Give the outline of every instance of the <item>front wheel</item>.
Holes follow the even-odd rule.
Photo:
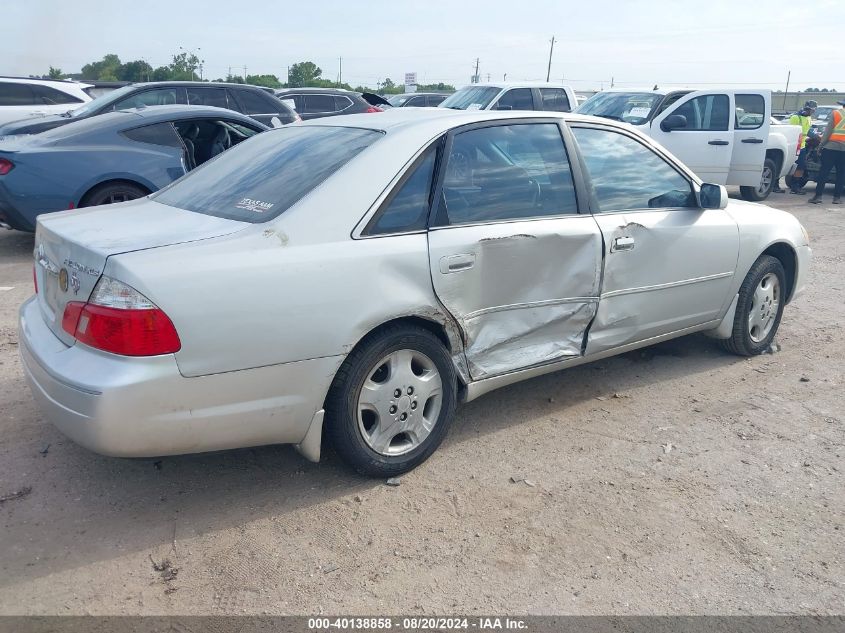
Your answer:
[[[741,186],[740,191],[742,198],[749,201],[761,201],[767,198],[772,191],[778,179],[779,175],[775,161],[770,158],[766,158],[764,164],[760,182],[757,186]]]
[[[768,349],[777,332],[782,315],[786,296],[785,273],[781,262],[772,256],[762,255],[753,265],[740,287],[731,338],[722,341],[722,345],[730,352],[744,356],[759,355]]]
[[[340,457],[361,474],[373,476],[393,476],[409,471],[427,459],[443,440],[453,419],[456,405],[456,375],[449,353],[441,341],[431,332],[415,326],[396,325],[387,327],[364,341],[346,359],[336,375],[326,400],[326,431]]]

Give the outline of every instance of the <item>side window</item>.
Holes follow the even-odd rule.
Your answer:
[[[727,131],[729,127],[730,113],[729,96],[720,94],[718,95],[704,95],[691,99],[677,108],[671,113],[685,116],[687,120],[687,127],[674,130],[679,132],[690,131]]]
[[[29,85],[23,84],[0,82],[0,106],[25,106],[38,104],[34,93]]]
[[[609,130],[590,128],[574,128],[573,130],[593,187],[593,195],[600,212],[675,207],[695,207],[696,202],[690,182],[654,151],[631,137]]]
[[[303,113],[307,112],[306,107],[305,99],[305,95],[295,95],[290,98],[294,101],[294,107],[297,112]]]
[[[260,93],[250,90],[238,90],[238,97],[243,107],[244,113],[250,115],[276,113],[277,108],[265,100]]]
[[[446,99],[446,95],[430,95],[428,98],[428,106],[432,107],[436,106]]]
[[[345,96],[340,95],[338,96],[334,96],[334,111],[341,111],[345,110],[351,106],[353,102],[349,98]]]
[[[571,111],[570,103],[565,90],[556,88],[540,88],[544,110],[550,111],[567,112]]]
[[[368,225],[365,234],[372,235],[412,231],[425,228],[429,209],[431,188],[437,154],[436,147],[431,147],[410,170],[410,174],[397,188]]]
[[[176,92],[176,88],[162,88],[144,91],[137,93],[117,102],[112,109],[117,110],[173,104],[177,103]]]
[[[187,90],[188,105],[200,105],[217,107],[229,109],[225,88],[194,88],[192,87]]]
[[[531,89],[527,88],[510,89],[497,101],[496,109],[517,110],[534,110],[533,98]]]
[[[487,127],[460,133],[454,137],[446,167],[442,196],[439,201],[436,223],[440,225],[499,221],[578,213],[570,165],[558,125],[550,123],[535,124],[525,124]]]
[[[45,104],[51,105],[74,104],[82,103],[82,100],[76,97],[51,87],[42,85],[33,85],[32,87],[37,97]]]
[[[765,102],[763,96],[758,94],[737,94],[735,97],[736,104],[735,113],[736,118],[735,125],[735,129],[756,129],[762,126],[765,119]]]
[[[426,96],[419,96],[411,98],[407,105],[410,107],[426,107]]]
[[[336,111],[335,101],[333,95],[313,94],[308,94],[305,99],[306,105],[306,112],[311,113],[327,113]]]
[[[122,131],[122,135],[134,141],[151,144],[171,147],[182,148],[182,143],[171,123],[159,123]]]

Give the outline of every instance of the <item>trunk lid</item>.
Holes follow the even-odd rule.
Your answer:
[[[212,238],[234,233],[250,224],[192,212],[157,203],[147,198],[123,203],[42,215],[37,220],[34,257],[39,306],[46,323],[57,337],[69,346],[75,339],[62,329],[62,318],[66,304],[71,301],[86,302],[102,273],[108,257],[117,254]]]

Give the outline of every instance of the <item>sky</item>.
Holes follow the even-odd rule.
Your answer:
[[[416,72],[418,83],[444,82],[460,86],[469,83],[478,58],[481,81],[545,80],[551,39],[555,36],[550,78],[584,90],[633,86],[748,86],[784,89],[791,70],[790,90],[812,87],[845,90],[845,58],[841,23],[845,13],[841,0],[815,0],[810,6],[787,0],[759,2],[662,0],[585,2],[533,0],[367,0],[269,1],[240,4],[227,0],[144,0],[137,2],[98,0],[1,0],[0,41],[4,42],[0,75],[46,74],[51,65],[73,74],[85,64],[115,52],[123,62],[143,58],[154,67],[167,64],[180,47],[194,51],[204,60],[204,78],[225,77],[231,67],[233,74],[275,74],[284,82],[289,64],[313,60],[323,71],[323,78],[337,80],[341,61],[343,82],[372,86],[388,77],[402,84],[405,72]]]

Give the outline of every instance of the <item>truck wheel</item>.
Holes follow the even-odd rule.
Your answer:
[[[756,187],[752,186],[741,186],[740,191],[742,198],[749,201],[761,201],[766,199],[771,192],[777,180],[777,166],[774,160],[770,158],[766,158],[764,164],[760,182]]]

